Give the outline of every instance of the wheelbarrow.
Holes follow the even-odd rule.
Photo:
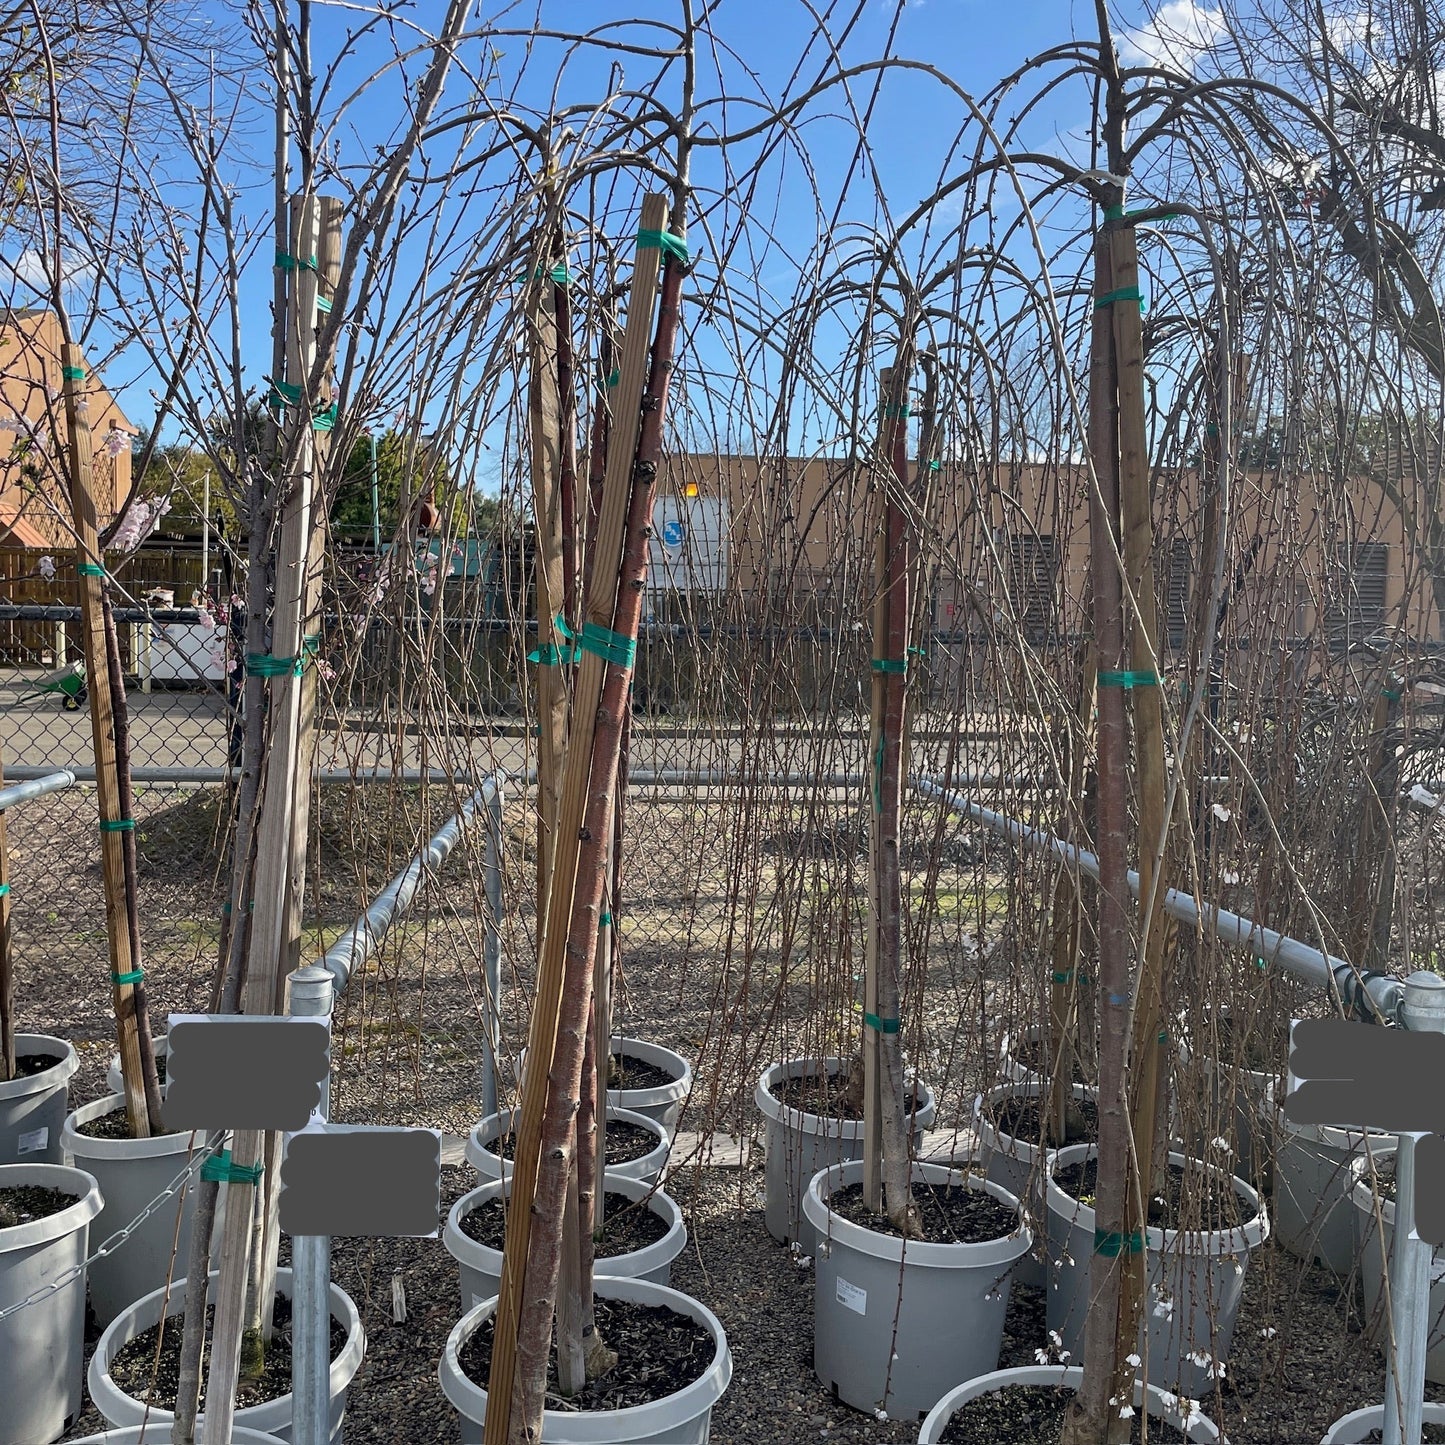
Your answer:
[[[33,685],[40,693],[52,693],[61,695],[64,709],[71,711],[78,710],[86,699],[86,678],[84,662],[78,659],[58,671],[36,681]]]

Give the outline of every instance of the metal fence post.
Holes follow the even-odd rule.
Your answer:
[[[292,1240],[293,1296],[293,1382],[294,1420],[292,1432],[293,1445],[326,1445],[330,1438],[330,1320],[329,1297],[330,1273],[330,1239],[326,1236],[294,1236]],[[296,969],[289,978],[289,1010],[293,1016],[325,1018],[330,1023],[334,992],[331,971],[314,965]],[[322,1120],[329,1117],[330,1080],[328,1071],[317,1112]]]
[[[1429,1295],[1433,1247],[1415,1233],[1415,1146],[1420,1134],[1399,1134],[1396,1153],[1396,1192],[1390,1281],[1393,1354],[1386,1383],[1382,1437],[1384,1445],[1417,1445],[1421,1438],[1425,1364],[1430,1323]],[[1423,970],[1412,974],[1405,982],[1400,1022],[1411,1031],[1445,1032],[1445,978]]]
[[[500,1045],[501,924],[503,903],[502,871],[504,790],[500,778],[495,775],[489,780],[486,804],[486,838],[484,860],[484,887],[487,904],[483,954],[486,1000],[483,1064],[481,1091],[483,1118],[497,1112],[497,1061]]]

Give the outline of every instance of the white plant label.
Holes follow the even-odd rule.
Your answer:
[[[866,1315],[867,1291],[838,1276],[836,1280],[836,1299],[843,1306],[861,1315]]]
[[[18,1135],[17,1148],[17,1154],[26,1154],[45,1150],[48,1144],[48,1126],[29,1132]]]

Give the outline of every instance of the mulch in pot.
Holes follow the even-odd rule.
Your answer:
[[[1001,1100],[990,1110],[993,1123],[1000,1134],[1029,1143],[1039,1143],[1043,1133],[1042,1102],[1039,1098],[1015,1097]],[[1090,1099],[1070,1099],[1069,1104],[1066,1144],[1094,1142],[1097,1138],[1098,1110],[1096,1102]]]
[[[618,1353],[619,1364],[605,1376],[588,1382],[581,1392],[567,1400],[558,1395],[555,1349],[549,1360],[545,1409],[563,1411],[605,1411],[632,1408],[669,1397],[697,1381],[713,1363],[717,1343],[701,1322],[663,1307],[595,1297],[594,1306],[597,1326],[606,1345]],[[489,1384],[494,1323],[489,1317],[458,1352],[462,1373],[483,1389]]]
[[[1166,1194],[1152,1195],[1148,1202],[1148,1225],[1157,1229],[1219,1230],[1236,1228],[1245,1222],[1245,1204],[1231,1184],[1213,1171],[1190,1170],[1187,1176],[1181,1166],[1171,1163],[1167,1172]],[[1091,1208],[1096,1205],[1097,1159],[1090,1159],[1082,1163],[1056,1169],[1054,1179],[1063,1192]]]
[[[15,1078],[31,1078],[55,1068],[64,1062],[66,1055],[59,1056],[49,1053],[17,1054],[15,1074]]]
[[[983,1243],[1006,1237],[1018,1229],[1019,1212],[983,1190],[970,1189],[960,1184],[936,1185],[915,1182],[913,1189],[914,1201],[920,1214],[923,1232],[919,1242],[936,1243]],[[887,1218],[873,1214],[864,1204],[862,1183],[845,1186],[833,1192],[827,1200],[828,1208],[848,1221],[873,1232],[899,1238],[903,1235]]]
[[[612,1167],[642,1159],[659,1147],[661,1141],[658,1135],[642,1126],[626,1121],[611,1120],[607,1124],[605,1166]],[[516,1138],[514,1130],[486,1143],[487,1150],[510,1162],[515,1160]]]
[[[126,1109],[123,1105],[100,1117],[72,1125],[75,1132],[86,1137],[105,1140],[122,1140],[132,1138]],[[178,1131],[161,1129],[153,1132],[151,1137],[159,1137],[173,1134]]]
[[[630,1055],[613,1053],[610,1057],[607,1088],[613,1090],[648,1090],[666,1087],[678,1082],[679,1076],[653,1062]]]
[[[76,1203],[77,1196],[47,1187],[31,1185],[0,1187],[0,1229],[15,1227],[50,1217],[61,1212]]]
[[[775,1080],[769,1087],[770,1095],[786,1107],[819,1117],[847,1121],[862,1121],[861,1080],[855,1085],[847,1072],[829,1074],[811,1073]],[[910,1091],[905,1101],[909,1115],[916,1113],[922,1102],[922,1091],[915,1086]]]
[[[1014,1385],[968,1401],[957,1410],[939,1438],[943,1445],[1036,1445],[1057,1440],[1066,1413],[1076,1391],[1066,1387]],[[1176,1427],[1152,1417],[1148,1422],[1148,1441],[1166,1445],[1187,1441],[1188,1437]],[[1142,1441],[1141,1410],[1132,1418],[1130,1442]]]
[[[160,1325],[147,1328],[121,1348],[110,1363],[109,1372],[114,1383],[134,1400],[145,1401],[148,1393],[151,1407],[174,1412],[176,1400],[181,1346],[184,1330],[183,1315],[172,1315],[166,1320],[157,1369],[156,1351]],[[292,1388],[291,1301],[278,1291],[275,1310],[275,1333],[267,1348],[265,1370],[259,1381],[239,1381],[236,1398],[237,1409],[259,1405],[289,1394]],[[333,1317],[330,1322],[330,1358],[334,1361],[344,1347],[347,1337],[345,1328]],[[202,1355],[203,1378],[208,1365],[214,1309],[208,1306]],[[150,1385],[155,1373],[154,1390]]]
[[[605,1197],[603,1238],[595,1245],[596,1258],[611,1258],[643,1249],[661,1240],[669,1230],[668,1222],[650,1209],[645,1201],[634,1202],[624,1193],[608,1190]],[[484,1246],[500,1252],[505,1242],[505,1211],[501,1197],[494,1197],[461,1217],[457,1225],[467,1237]]]

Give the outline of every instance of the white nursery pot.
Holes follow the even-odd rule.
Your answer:
[[[502,1178],[510,1179],[513,1171],[512,1163],[487,1146],[514,1128],[520,1121],[521,1109],[499,1111],[484,1118],[471,1130],[465,1148],[465,1157],[484,1182]],[[644,1128],[656,1137],[656,1144],[647,1154],[622,1164],[607,1166],[607,1174],[638,1179],[652,1186],[659,1181],[668,1161],[671,1145],[665,1129],[657,1121],[627,1110],[613,1108],[609,1104],[606,1114],[608,1122],[627,1122]]]
[[[169,1445],[169,1430],[158,1436],[155,1424],[148,1427],[126,1427],[84,1437],[72,1445]],[[280,1436],[242,1428],[233,1428],[231,1435],[231,1445],[284,1445]]]
[[[185,1279],[172,1282],[168,1303],[162,1288],[129,1307],[106,1329],[94,1352],[87,1376],[87,1385],[92,1401],[110,1427],[137,1426],[147,1421],[158,1442],[168,1441],[173,1412],[147,1405],[122,1391],[110,1378],[109,1362],[131,1340],[159,1322],[164,1304],[166,1317],[180,1322],[185,1302]],[[330,1445],[342,1445],[347,1392],[364,1356],[366,1339],[358,1311],[348,1296],[333,1283],[328,1291],[332,1318],[346,1328],[346,1343],[330,1365]],[[235,1411],[235,1425],[271,1434],[284,1443],[292,1441],[293,1395],[289,1393],[272,1400]],[[290,1299],[292,1295],[292,1270],[281,1267],[276,1274],[276,1290]],[[211,1273],[207,1304],[213,1303],[220,1274]],[[197,1420],[197,1439],[204,1439],[200,1426],[204,1416]]]
[[[124,1094],[124,1080],[119,1053],[112,1055],[106,1077],[106,1086],[111,1094]],[[152,1039],[153,1050],[158,1066],[161,1061],[168,1058],[169,1047],[167,1035],[154,1035]],[[163,1100],[168,1092],[169,1078],[160,1084],[160,1090]]]
[[[41,1072],[0,1083],[0,1164],[63,1164],[61,1132],[68,1109],[69,1081],[79,1067],[79,1056],[72,1044],[59,1038],[41,1034],[21,1033],[15,1034],[16,1057],[53,1056],[58,1062]]]
[[[708,1445],[712,1408],[723,1395],[732,1377],[732,1359],[723,1328],[713,1313],[684,1293],[642,1280],[598,1277],[595,1284],[597,1297],[655,1307],[660,1305],[700,1321],[717,1342],[713,1360],[700,1378],[674,1394],[645,1405],[613,1411],[544,1411],[541,1445]],[[460,1445],[482,1445],[488,1392],[462,1372],[458,1357],[465,1344],[495,1311],[498,1301],[494,1298],[467,1312],[450,1333],[437,1371],[443,1393],[460,1415]]]
[[[1376,1405],[1352,1412],[1334,1422],[1321,1441],[1321,1445],[1362,1445],[1371,1431],[1381,1431],[1383,1427],[1385,1410],[1383,1405]],[[1445,1403],[1427,1402],[1423,1403],[1422,1424],[1445,1425]]]
[[[623,1109],[649,1117],[662,1126],[670,1142],[675,1134],[679,1116],[692,1088],[693,1074],[690,1063],[681,1055],[660,1045],[640,1039],[618,1037],[611,1040],[610,1055],[630,1057],[656,1065],[672,1076],[670,1083],[649,1088],[607,1089],[606,1100],[609,1109]],[[527,1049],[523,1048],[519,1057],[518,1080],[519,1086],[524,1079]]]
[[[870,1413],[882,1408],[890,1419],[915,1419],[929,1411],[956,1382],[997,1368],[1010,1289],[1010,1271],[1032,1242],[1016,1196],[976,1174],[942,1165],[914,1162],[911,1177],[916,1185],[966,1184],[970,1190],[989,1194],[1013,1211],[1015,1227],[1007,1235],[977,1243],[931,1243],[904,1239],[865,1228],[834,1213],[826,1202],[833,1191],[862,1181],[863,1161],[853,1159],[817,1173],[804,1198],[804,1210],[815,1231],[814,1361],[818,1380],[844,1403]]]

